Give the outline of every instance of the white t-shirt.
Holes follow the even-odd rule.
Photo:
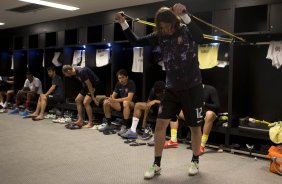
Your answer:
[[[33,76],[33,81],[31,82],[27,79],[25,80],[24,87],[28,87],[32,92],[37,86],[38,88],[37,94],[42,94],[42,86],[41,82],[38,78],[34,77]]]
[[[272,41],[269,46],[268,51],[266,58],[272,60],[272,66],[277,68],[277,69],[281,67],[282,63],[282,41]]]
[[[132,72],[137,72],[142,73],[143,71],[143,47],[134,47],[133,50],[133,59]]]

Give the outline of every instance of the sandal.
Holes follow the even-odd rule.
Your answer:
[[[81,129],[82,126],[76,124],[72,124],[69,128],[71,130]]]

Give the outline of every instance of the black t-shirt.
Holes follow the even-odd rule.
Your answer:
[[[136,86],[134,82],[135,81],[129,80],[128,79],[128,83],[125,85],[124,86],[118,82],[115,87],[114,92],[116,92],[118,95],[118,97],[123,98],[128,96],[128,93],[134,93],[134,97],[133,97],[132,101],[135,101],[136,95],[135,97],[136,90]]]
[[[155,91],[153,87],[150,91],[148,99],[148,101],[157,100],[161,101],[163,99],[164,95],[164,93],[158,94],[159,95],[155,94]]]
[[[146,36],[139,38],[129,29],[124,30],[125,35],[132,44],[137,45],[147,45],[160,46],[161,53],[165,68],[166,74],[166,88],[176,90],[184,90],[192,88],[194,86],[202,83],[202,81],[197,54],[197,46],[194,41],[200,42],[202,39],[202,33],[200,29],[192,22],[187,25],[182,25],[173,35],[165,36],[160,36],[155,32]]]
[[[218,95],[216,90],[213,86],[207,85],[205,84],[203,89],[204,93],[204,99],[205,105],[204,107],[209,110],[211,110],[215,112],[218,112],[220,107],[220,105]]]
[[[85,81],[89,79],[92,84],[94,88],[97,88],[97,84],[98,86],[100,82],[100,80],[96,74],[90,69],[86,67],[83,68],[78,66],[73,67],[75,68],[76,72],[76,78],[82,82],[83,86],[86,86]]]
[[[56,85],[56,87],[54,91],[53,90],[52,95],[58,97],[62,97],[64,96],[63,91],[63,85],[62,78],[60,76],[56,75],[52,78],[52,85]]]

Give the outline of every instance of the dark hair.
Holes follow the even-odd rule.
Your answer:
[[[161,81],[157,81],[153,84],[155,85],[153,86],[155,94],[163,93],[163,92],[165,88],[165,82]]]
[[[47,72],[48,71],[50,70],[55,71],[55,67],[53,66],[51,66],[47,68]]]
[[[156,22],[155,32],[156,30],[158,34],[162,34],[162,27],[161,29],[160,24],[161,22],[166,23],[170,23],[175,30],[177,30],[180,26],[180,22],[181,22],[180,18],[176,15],[175,14],[170,8],[166,7],[162,7],[156,12],[155,17],[155,24]]]
[[[30,75],[33,76],[32,72],[28,71],[26,74],[26,75]]]
[[[127,77],[128,75],[127,71],[124,69],[120,69],[117,73],[116,75],[119,76],[117,75],[122,75]]]

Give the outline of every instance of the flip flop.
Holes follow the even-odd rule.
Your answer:
[[[128,145],[130,146],[139,146],[146,145],[146,143],[143,143],[133,142]]]
[[[70,124],[66,124],[65,127],[65,128],[69,129],[74,123],[68,123]]]
[[[42,118],[38,119],[36,118],[32,118],[33,121],[40,121],[44,119]]]
[[[72,124],[69,128],[71,130],[81,129],[82,126],[76,124]]]
[[[126,144],[132,143],[137,141],[134,139],[128,139],[123,142]]]
[[[34,115],[27,115],[29,116],[24,116],[23,119],[32,118],[38,117]]]

